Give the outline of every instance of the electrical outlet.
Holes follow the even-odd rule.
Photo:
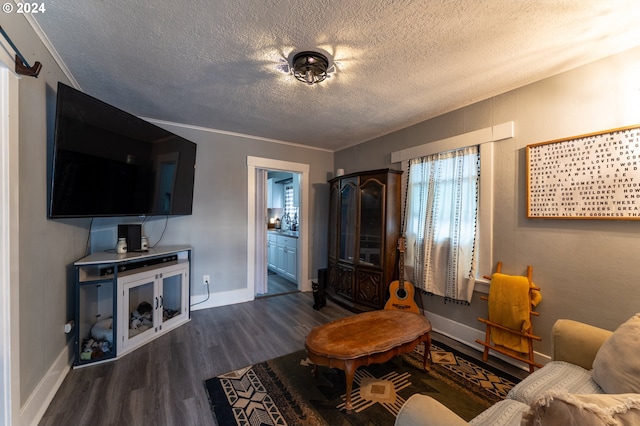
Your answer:
[[[210,284],[210,276],[208,275],[203,275],[203,286],[206,286]]]

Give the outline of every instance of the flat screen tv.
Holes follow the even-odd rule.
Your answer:
[[[192,213],[192,209],[196,154],[196,144],[64,84],[58,83],[55,130],[50,183],[48,218],[177,215],[188,215]]]

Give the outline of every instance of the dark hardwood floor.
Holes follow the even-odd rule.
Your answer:
[[[263,298],[250,302],[192,312],[192,320],[116,361],[70,371],[43,417],[39,425],[92,425],[214,425],[203,381],[216,375],[293,352],[304,348],[304,339],[312,327],[352,314],[330,302],[320,311],[313,310],[313,294],[299,292],[273,297]]]
[[[312,309],[313,301],[312,293],[295,292],[274,297],[259,298],[252,302],[195,311],[190,322],[162,336],[116,361],[70,371],[43,417],[39,425],[109,426],[114,425],[215,425],[202,381],[217,375],[303,349],[305,336],[315,326],[352,314],[329,301],[319,312]],[[452,341],[440,340],[450,345],[462,346]],[[436,340],[444,337],[435,335]]]
[[[268,274],[268,279],[267,292],[262,294],[257,294],[256,297],[267,297],[289,293],[295,292],[299,291],[296,283],[285,278],[273,272],[269,271]]]

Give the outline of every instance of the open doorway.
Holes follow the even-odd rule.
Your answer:
[[[309,199],[308,195],[309,171],[310,165],[256,157],[247,157],[248,173],[248,258],[255,262],[248,262],[247,280],[247,288],[254,296],[271,295],[272,290],[289,292],[283,289],[278,290],[276,281],[281,277],[286,280],[281,284],[293,283],[292,291],[311,291],[311,283],[308,277]],[[280,197],[274,188],[270,193],[268,185],[282,185],[282,204],[274,204],[274,200],[267,197]],[[277,274],[271,274],[274,289],[269,289],[269,269]],[[285,212],[286,195],[297,198],[291,201]],[[280,229],[276,231],[276,220],[279,220]],[[286,212],[286,216],[285,230],[282,223]],[[285,258],[279,265],[274,260]],[[287,177],[280,173],[289,173]],[[292,229],[295,218],[295,230]],[[286,188],[293,185],[291,190]],[[272,250],[271,257],[268,250]],[[292,190],[297,187],[297,192]]]
[[[266,221],[267,225],[266,254],[267,279],[264,286],[256,286],[256,297],[264,297],[295,292],[299,291],[297,271],[298,257],[298,240],[301,223],[300,216],[300,173],[290,171],[274,170],[267,170],[266,199]]]

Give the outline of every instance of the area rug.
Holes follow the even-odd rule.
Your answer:
[[[401,406],[413,394],[420,393],[432,396],[468,421],[493,404],[503,399],[519,379],[460,353],[443,344],[434,342],[431,349],[432,362],[430,372],[425,372],[422,367],[423,345],[418,346],[414,352],[396,357],[384,364],[378,364],[359,368],[355,375],[352,394],[354,413],[346,414],[344,405],[345,397],[345,375],[341,370],[320,366],[316,378],[311,375],[311,365],[304,350],[208,379],[204,382],[216,424],[220,426],[305,425],[392,425]]]

